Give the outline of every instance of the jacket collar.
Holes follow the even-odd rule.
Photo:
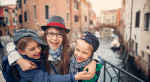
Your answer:
[[[58,58],[54,59],[53,59],[51,55],[49,54],[48,60],[51,61],[57,61],[57,60],[61,61],[60,55]]]

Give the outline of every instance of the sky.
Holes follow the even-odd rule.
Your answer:
[[[100,10],[111,10],[121,8],[121,1],[123,0],[88,0],[90,1],[92,5],[92,9],[96,14],[97,17],[101,16],[100,15]]]
[[[92,5],[92,9],[96,14],[96,15],[98,18],[100,14],[100,10],[111,10],[121,8],[121,1],[123,0],[88,0],[90,1]],[[16,0],[0,0],[0,2],[2,6],[5,5],[12,4],[16,4]]]

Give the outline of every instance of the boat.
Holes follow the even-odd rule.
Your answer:
[[[111,43],[111,49],[119,49],[120,47],[119,38],[117,36]]]

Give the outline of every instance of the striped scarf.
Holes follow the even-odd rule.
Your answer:
[[[53,50],[50,46],[49,53],[52,57],[54,59],[58,58],[61,54],[63,47],[63,45],[62,45],[55,50]]]
[[[87,59],[87,60],[80,63],[77,62],[75,57],[73,53],[73,56],[71,58],[69,72],[71,74],[77,74],[78,70],[78,68],[80,68],[84,67],[90,63],[92,59],[91,57]]]

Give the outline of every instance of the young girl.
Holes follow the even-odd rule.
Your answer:
[[[96,36],[91,33],[92,32],[87,31],[83,32],[81,37],[78,39],[77,38],[76,45],[74,53],[71,58],[70,65],[69,73],[72,74],[76,74],[81,71],[82,71],[84,67],[88,64],[89,64],[92,59],[93,58],[91,58],[94,52],[96,52],[97,48],[98,50],[99,45],[99,41],[96,37]],[[94,78],[91,79],[86,81],[87,82],[96,82],[98,79],[100,72],[100,71],[102,67],[102,63],[98,64],[96,66],[96,72],[97,72],[94,77]],[[78,82],[82,82],[80,79]]]
[[[50,73],[53,74],[68,74],[69,72],[69,63],[70,55],[72,54],[68,54],[71,50],[69,46],[69,42],[67,36],[67,32],[68,34],[70,30],[65,27],[65,24],[63,18],[59,16],[55,16],[55,15],[49,18],[48,23],[46,26],[43,26],[41,27],[44,32],[44,37],[43,35],[44,40],[49,46],[50,47],[49,52],[49,56],[48,60],[50,61]],[[10,65],[12,65],[16,61],[21,67],[24,71],[34,69],[32,68],[36,68],[36,66],[32,63],[24,59],[18,54],[16,53],[19,53],[15,51],[12,45],[13,44],[9,44],[5,47],[7,47],[8,57]],[[88,73],[90,76],[91,79],[94,76],[96,67],[96,60],[99,64],[100,60],[99,58],[98,60],[98,55],[96,54],[94,54],[92,59],[93,59],[90,64],[85,67],[86,70],[88,67]]]
[[[51,74],[47,74],[49,73],[49,69],[50,65],[47,59],[49,55],[47,52],[49,50],[45,50],[48,49],[48,45],[44,42],[43,42],[41,37],[35,32],[31,30],[25,29],[20,29],[22,30],[17,31],[14,36],[14,42],[16,46],[15,50],[17,50],[23,58],[31,61],[35,63],[37,67],[36,69],[31,70],[27,71],[23,71],[18,64],[16,65],[19,73],[20,75],[20,82],[30,82],[28,81],[34,82],[63,82],[61,81],[66,82],[72,82],[72,81],[74,82],[79,79],[81,79],[81,78],[84,73],[80,73],[74,76],[72,73],[72,75],[68,74],[69,75],[61,75]]]

